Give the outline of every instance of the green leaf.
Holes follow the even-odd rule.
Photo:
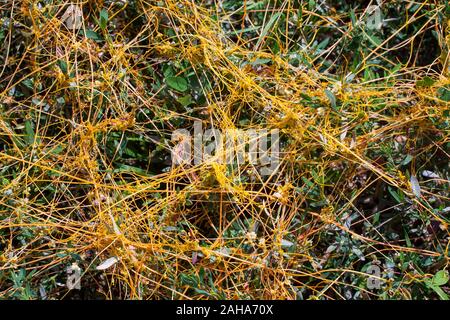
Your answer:
[[[328,44],[330,40],[330,38],[326,37],[328,38],[326,38],[317,45],[317,50],[322,50],[327,47]]]
[[[107,24],[108,20],[108,13],[106,9],[102,9],[100,13],[100,16],[99,25],[102,30],[106,29]]]
[[[28,78],[28,79],[23,80],[22,83],[23,84],[29,89],[34,90],[34,83],[33,79]]]
[[[332,108],[335,109],[336,107],[336,99],[335,95],[329,90],[327,89],[326,88],[325,93],[329,100]]]
[[[436,292],[441,299],[442,300],[449,300],[449,297],[448,296],[440,287],[436,286],[429,286],[430,288],[431,289]]]
[[[306,178],[305,177],[301,177],[301,178],[306,185],[310,188],[313,189],[315,188],[315,184]]]
[[[260,29],[262,27],[258,26],[253,26],[255,27],[251,27],[243,29],[238,30],[234,30],[227,32],[227,34],[232,35],[242,34],[243,33],[256,31]]]
[[[408,235],[408,233],[406,229],[404,227],[403,229],[404,235],[407,246],[408,247],[413,247],[410,239]]]
[[[194,275],[190,275],[182,273],[181,273],[179,277],[182,285],[185,285],[193,288],[197,288],[199,284],[198,278]]]
[[[187,80],[181,77],[173,76],[174,77],[170,77],[166,78],[166,82],[168,86],[175,90],[182,92],[184,92],[188,90],[188,85]]]
[[[378,47],[379,46],[381,45],[383,41],[381,39],[374,35],[365,34],[372,44],[373,44]]]
[[[378,211],[374,214],[373,219],[373,224],[377,224],[379,222],[380,218],[380,211]]]
[[[177,99],[178,102],[185,107],[195,102],[192,99],[191,95],[187,95],[182,97],[181,97]]]
[[[122,172],[127,173],[134,173],[145,176],[152,176],[147,171],[140,168],[124,164],[118,163],[117,164],[116,162],[117,168],[113,170],[114,173],[118,173]]]
[[[447,270],[440,270],[434,275],[432,281],[432,285],[439,286],[441,286],[445,284],[449,281],[449,275]]]
[[[267,58],[257,58],[256,60],[250,63],[253,66],[265,65],[273,61],[271,60],[273,59]]]
[[[67,74],[68,73],[68,69],[67,64],[66,62],[60,59],[56,61],[58,66],[64,74]]]
[[[357,20],[354,9],[353,8],[350,12],[350,15],[353,27],[355,27],[357,24]]]
[[[388,191],[397,202],[397,203],[401,203],[403,202],[403,198],[404,198],[402,193],[398,193],[389,186],[388,187]]]
[[[25,123],[25,140],[28,145],[32,145],[34,141],[35,134],[32,121],[30,120],[26,120]]]
[[[413,158],[413,156],[409,154],[407,154],[405,158],[400,164],[400,165],[404,166],[410,163]]]
[[[56,146],[52,149],[50,151],[51,154],[56,154],[54,155],[62,154],[60,153],[64,150],[63,147],[64,146],[58,145]]]
[[[448,102],[450,101],[450,90],[448,88],[444,87],[443,87],[438,90],[439,97],[440,99],[445,101]]]
[[[401,70],[402,66],[402,64],[398,63],[400,64],[395,65],[395,66],[390,72],[391,75],[393,75],[397,73],[397,72]]]
[[[322,185],[324,184],[324,178],[323,174],[319,175],[315,170],[311,170],[311,175],[313,176],[314,180],[317,184]]]

